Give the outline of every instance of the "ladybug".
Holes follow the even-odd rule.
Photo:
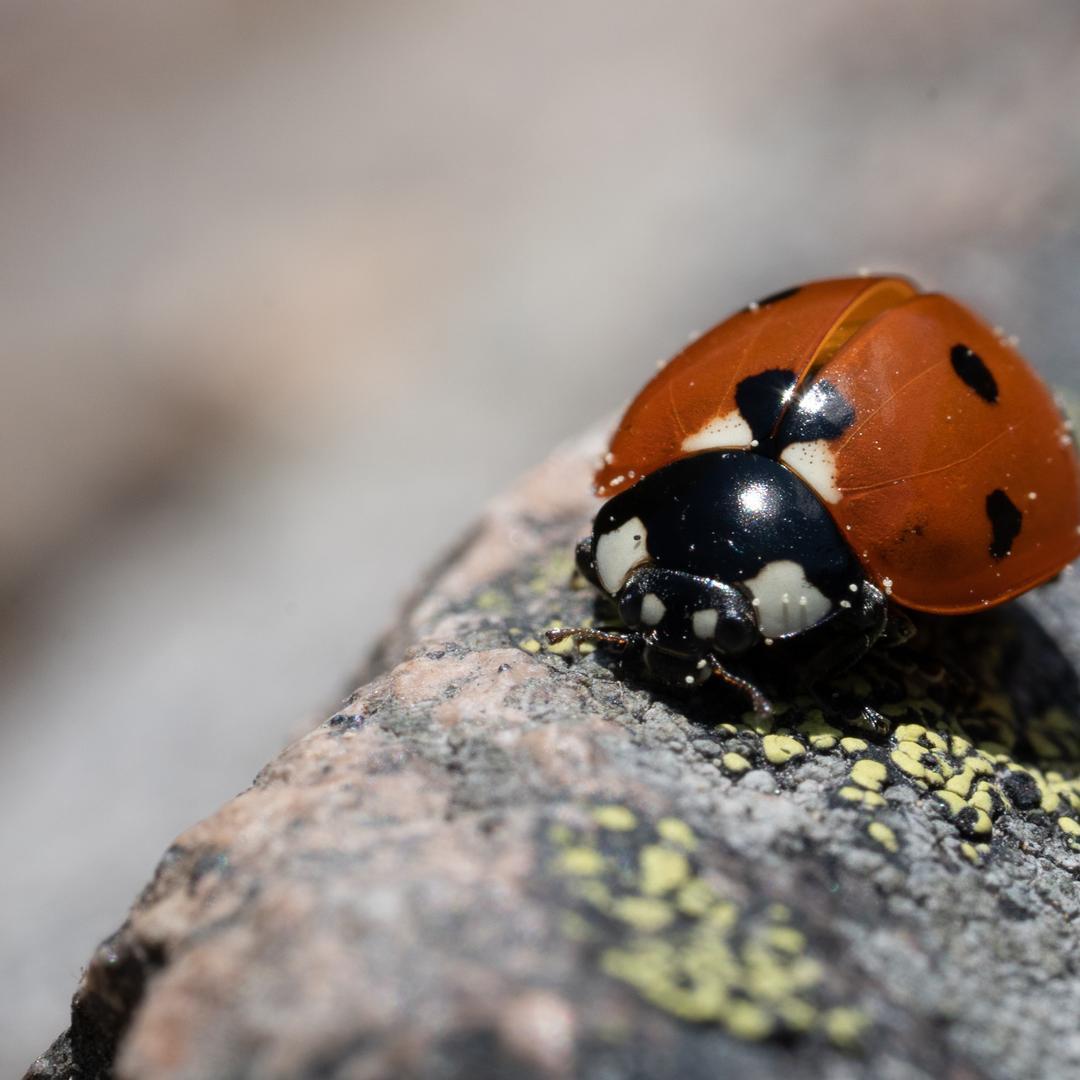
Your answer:
[[[805,684],[851,665],[876,643],[902,640],[911,633],[906,610],[956,616],[996,606],[1052,578],[1080,553],[1080,466],[1071,429],[1047,388],[1004,336],[958,302],[896,275],[823,280],[784,290],[749,305],[696,340],[652,377],[626,410],[594,479],[596,495],[607,498],[576,553],[577,568],[617,609],[624,631],[562,628],[548,633],[552,643],[568,637],[639,650],[649,673],[668,686],[695,687],[715,677],[743,692],[759,712],[770,708],[753,672],[797,672]]]

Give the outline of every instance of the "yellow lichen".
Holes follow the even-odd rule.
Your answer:
[[[690,875],[690,867],[686,857],[683,853],[664,846],[652,844],[642,848],[639,856],[642,892],[647,896],[654,897],[661,896],[678,888],[686,882]]]
[[[881,794],[858,787],[847,785],[838,790],[838,795],[845,800],[873,808],[885,805],[885,799]]]
[[[887,777],[887,770],[884,764],[872,759],[859,759],[852,767],[850,773],[851,780],[857,785],[867,790],[880,792]]]
[[[962,799],[966,798],[969,793],[976,774],[968,765],[963,770],[957,773],[946,782],[945,791],[956,795]],[[937,792],[937,796],[941,796],[943,792]]]
[[[615,831],[633,830],[637,824],[637,819],[633,812],[623,805],[603,805],[596,808],[593,812],[593,817],[602,828]]]
[[[926,753],[926,749],[917,742],[908,739],[898,738],[896,744],[896,752],[904,754],[921,764]]]
[[[906,742],[918,744],[919,739],[926,735],[927,730],[923,725],[914,723],[899,724],[894,730],[893,735],[896,740],[901,743]]]
[[[884,823],[877,821],[873,821],[868,825],[867,830],[870,836],[890,853],[896,853],[900,847],[894,830]]]
[[[666,817],[659,820],[656,827],[660,836],[672,843],[688,851],[694,851],[697,846],[697,840],[691,828],[684,822],[677,818],[671,817]]]
[[[476,606],[482,611],[493,611],[497,610],[507,613],[511,610],[511,602],[510,597],[496,589],[487,589],[476,598]]]
[[[858,1044],[868,1025],[868,1019],[863,1013],[851,1008],[838,1007],[830,1010],[824,1017],[824,1026],[827,1035],[832,1042],[841,1047],[847,1048]]]
[[[604,868],[604,858],[599,852],[589,847],[578,846],[568,848],[561,853],[559,868],[563,873],[577,875],[593,875],[601,873]]]
[[[656,898],[641,896],[628,896],[616,900],[611,909],[615,916],[641,932],[654,932],[667,926],[675,917],[675,911],[671,905]]]
[[[935,792],[934,797],[944,803],[949,812],[953,815],[957,814],[968,805],[964,798],[958,794],[946,788]]]
[[[734,1001],[728,1009],[726,1019],[726,1027],[731,1035],[747,1040],[759,1040],[770,1034],[774,1026],[773,1018],[763,1009],[746,1001]]]
[[[580,906],[562,924],[564,932],[575,941],[599,940],[601,970],[632,987],[654,1006],[689,1022],[716,1023],[737,1039],[758,1040],[777,1032],[830,1031],[825,1018],[838,1031],[842,1030],[844,1011],[821,999],[825,980],[823,964],[810,954],[806,932],[794,925],[791,907],[775,902],[753,912],[724,897],[696,873],[689,850],[697,841],[688,825],[673,817],[662,818],[652,829],[627,807],[636,824],[633,829],[622,828],[627,819],[607,805],[593,809],[591,833],[576,832],[561,824],[549,828],[547,835],[560,849],[553,864]],[[606,921],[591,927],[586,915],[591,909]],[[610,919],[623,928],[613,940]]]
[[[798,953],[806,948],[806,939],[804,933],[790,926],[775,926],[769,928],[765,934],[765,938],[768,943],[776,948],[789,953]]]
[[[763,736],[762,747],[765,757],[771,764],[778,765],[786,764],[790,759],[806,752],[805,747],[794,736],[778,734],[771,734]]]
[[[679,891],[675,899],[676,907],[682,914],[697,918],[701,917],[706,914],[715,902],[715,896],[712,889],[701,879],[693,879],[685,884]]]
[[[729,772],[736,774],[740,774],[750,769],[751,765],[750,761],[742,755],[734,751],[730,751],[723,754],[721,760],[723,767]]]
[[[811,1030],[818,1017],[818,1012],[811,1004],[796,997],[788,997],[777,1004],[777,1011],[787,1026],[794,1031],[803,1032]]]
[[[551,842],[558,845],[566,845],[571,843],[573,834],[569,827],[561,823],[554,823],[548,830],[548,837]]]
[[[738,907],[730,901],[717,901],[707,910],[705,918],[709,926],[718,929],[729,930],[734,926],[740,913]]]
[[[841,731],[826,722],[821,709],[811,709],[807,715],[807,719],[798,726],[797,730],[806,737],[811,747],[818,751],[830,750],[836,746],[842,735]]]
[[[898,748],[891,751],[890,758],[895,765],[908,775],[917,780],[925,780],[926,771],[918,759],[912,756],[904,750]]]

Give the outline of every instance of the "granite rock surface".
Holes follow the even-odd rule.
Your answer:
[[[627,1077],[1029,1078],[1080,1075],[1080,777],[1078,580],[1070,574],[1009,609],[970,619],[923,621],[912,644],[870,658],[851,673],[758,719],[719,688],[675,698],[641,681],[631,662],[583,646],[542,644],[544,628],[602,618],[590,591],[571,581],[571,547],[593,513],[588,481],[595,444],[562,451],[492,507],[474,531],[423,584],[342,709],[269,762],[248,790],[176,839],[118,931],[92,956],[74,997],[71,1027],[30,1070],[29,1077],[142,1078]],[[856,723],[861,702],[885,716],[884,730]]]

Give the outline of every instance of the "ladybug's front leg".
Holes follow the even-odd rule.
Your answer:
[[[888,730],[888,721],[876,710],[862,701],[854,700],[836,687],[831,691],[820,684],[842,673],[855,664],[876,644],[888,636],[890,604],[883,592],[865,579],[832,619],[822,626],[816,649],[805,655],[802,670],[802,683],[843,722],[860,728],[874,735],[884,735]]]
[[[835,615],[820,626],[808,633],[799,665],[802,685],[808,686],[839,674],[860,660],[882,636],[889,622],[889,604],[883,592],[870,582],[863,580],[854,591],[840,600]]]
[[[594,587],[603,591],[595,563],[595,545],[594,536],[590,534],[579,541],[575,548],[575,564],[579,573]]]
[[[708,659],[712,676],[744,695],[756,716],[761,717],[769,716],[773,709],[772,701],[752,681],[736,674],[728,669],[714,656],[710,655]]]
[[[917,633],[915,624],[905,610],[892,603],[888,610],[888,621],[879,641],[881,647],[889,649],[905,644]]]

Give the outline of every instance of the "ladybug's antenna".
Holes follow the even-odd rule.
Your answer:
[[[561,627],[546,631],[545,636],[549,645],[555,645],[571,637],[575,643],[587,642],[611,646],[621,649],[627,648],[635,642],[636,635],[618,632],[596,630],[591,628],[571,627]]]

